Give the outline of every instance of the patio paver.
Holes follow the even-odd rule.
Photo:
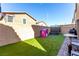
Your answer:
[[[68,39],[64,39],[64,41],[58,53],[58,56],[68,56],[68,47],[67,47],[69,43],[69,40]]]

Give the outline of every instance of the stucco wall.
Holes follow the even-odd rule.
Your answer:
[[[77,3],[77,8],[75,14],[75,22],[77,31],[78,37],[79,40],[79,3]]]
[[[5,19],[6,21],[5,17],[1,20],[0,21],[0,46],[7,45],[8,44],[15,43],[19,41],[28,39],[40,36],[40,32],[41,28],[48,28],[48,29],[50,33],[50,28],[48,27],[41,26],[37,26],[35,21],[31,18],[25,14],[14,14],[13,22],[6,22]],[[23,18],[27,19],[26,20],[26,24],[23,24]],[[34,28],[35,28],[35,29],[34,30]]]
[[[77,3],[77,8],[75,13],[76,17],[75,15],[75,20],[79,19],[79,3]]]
[[[14,17],[13,20],[13,22],[9,22],[5,21],[7,16],[10,15],[12,15],[10,14],[6,14],[6,15],[0,22],[0,23],[5,25],[10,26],[14,29],[17,34],[21,39],[21,40],[25,40],[30,38],[34,38],[34,32],[31,26],[36,24],[36,21],[29,17],[28,15],[24,14],[12,14]],[[23,19],[26,19],[26,24],[23,24]]]

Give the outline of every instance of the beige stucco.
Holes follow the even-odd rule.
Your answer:
[[[79,4],[78,3],[75,5],[78,5],[74,8],[76,8],[75,15],[75,20],[79,19]]]
[[[47,26],[47,25],[43,23],[40,23],[36,25],[43,26]]]
[[[12,27],[20,38],[22,39],[20,40],[30,39],[28,38],[33,38],[34,36],[34,32],[31,26],[36,24],[36,21],[34,20],[26,14],[6,14],[6,15],[0,22],[0,24],[2,24]],[[6,19],[8,15],[10,15],[14,16],[13,21],[14,22],[7,22]],[[23,24],[23,18],[26,19],[26,24]]]
[[[74,13],[75,15],[75,19],[74,19],[76,26],[77,33],[78,35],[78,39],[79,37],[79,3],[76,3],[78,4],[74,4],[76,5],[75,9],[75,13]]]
[[[1,46],[9,44],[18,42],[24,40],[32,38],[39,37],[40,36],[40,32],[41,28],[47,28],[49,33],[50,31],[50,27],[44,26],[40,26],[40,23],[38,26],[36,23],[37,21],[29,15],[25,13],[17,13],[9,12],[5,13],[4,11],[3,15],[4,13],[4,17],[0,19],[0,46]],[[13,16],[13,22],[8,22],[8,16]],[[26,19],[26,24],[23,24],[23,19]]]
[[[40,26],[48,26],[45,22],[41,21],[38,21],[36,24]]]

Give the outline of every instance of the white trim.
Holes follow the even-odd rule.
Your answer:
[[[77,35],[69,34],[64,34],[65,37],[77,37]]]

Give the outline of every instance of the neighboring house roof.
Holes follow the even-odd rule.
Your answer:
[[[1,14],[3,14],[0,20],[6,15],[4,14],[26,14],[27,15],[35,21],[38,21],[31,16],[25,12],[1,12]],[[3,17],[3,15],[4,15],[4,16]]]
[[[41,23],[45,24],[46,27],[48,25],[43,21],[39,21],[37,22],[36,23],[36,24],[40,24]]]

